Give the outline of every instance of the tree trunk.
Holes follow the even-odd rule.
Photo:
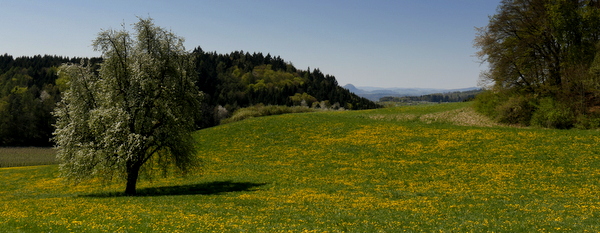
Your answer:
[[[136,189],[137,182],[140,168],[142,166],[138,163],[132,162],[127,162],[127,180],[125,192],[126,195],[133,196],[137,194]]]

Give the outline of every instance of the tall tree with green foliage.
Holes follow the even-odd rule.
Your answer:
[[[597,1],[569,0],[558,0],[554,1],[540,0],[504,0],[498,9],[498,13],[490,18],[489,26],[480,29],[474,45],[481,49],[478,54],[482,59],[490,63],[490,71],[486,77],[492,80],[496,86],[507,88],[519,88],[531,91],[545,90],[558,88],[572,80],[574,72],[578,69],[588,69],[596,52],[596,45],[600,38],[600,18]]]
[[[194,131],[202,96],[193,82],[194,64],[192,57],[184,48],[182,38],[163,28],[154,25],[153,19],[141,19],[133,26],[136,33],[132,34],[126,30],[102,30],[93,44],[95,50],[102,52],[103,62],[97,72],[89,65],[81,64],[67,64],[60,67],[59,72],[69,79],[68,88],[64,93],[62,101],[54,112],[57,120],[54,140],[58,147],[61,175],[76,182],[89,178],[125,179],[126,184],[125,194],[135,195],[138,178],[141,174],[155,175],[155,169],[166,174],[174,169],[185,173],[196,167],[198,163],[190,133]]]
[[[513,98],[513,101],[501,101],[497,103],[512,106],[495,106],[510,112],[526,111],[535,115],[536,106],[541,98],[550,98],[570,106],[568,110],[576,115],[585,114],[591,103],[589,94],[594,92],[599,87],[590,81],[598,78],[589,73],[598,50],[597,46],[600,41],[600,2],[595,0],[503,0],[498,8],[497,14],[491,17],[488,26],[479,29],[474,45],[480,49],[478,56],[489,65],[490,70],[482,75],[483,81],[491,84],[493,91],[506,95],[505,98]],[[527,122],[508,122],[512,123],[529,123]]]

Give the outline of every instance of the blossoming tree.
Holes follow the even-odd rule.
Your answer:
[[[90,64],[66,64],[60,67],[59,73],[69,78],[69,87],[54,113],[57,118],[54,140],[57,144],[61,175],[77,183],[87,178],[122,179],[126,181],[125,194],[135,195],[138,178],[141,174],[156,175],[156,171],[161,171],[165,174],[170,171],[186,172],[198,166],[199,162],[196,156],[190,132],[195,129],[195,121],[199,116],[200,103],[202,96],[193,82],[193,60],[183,46],[183,39],[164,29],[154,25],[153,19],[140,19],[133,27],[136,33],[132,34],[126,30],[102,30],[93,44],[95,50],[102,52],[103,61],[99,70],[94,70]]]

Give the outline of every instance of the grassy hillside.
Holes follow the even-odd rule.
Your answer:
[[[249,119],[199,131],[196,135],[205,165],[201,175],[191,177],[164,179],[141,183],[140,197],[120,196],[117,192],[124,188],[117,185],[101,185],[92,182],[73,187],[63,185],[57,175],[57,166],[0,168],[0,231],[94,231],[127,232],[165,231],[176,232],[200,231],[335,232],[385,232],[408,231],[475,232],[490,231],[511,232],[600,231],[600,190],[598,186],[600,175],[600,138],[597,131],[568,131],[499,127],[473,115],[468,103],[457,103],[359,111],[303,113]]]
[[[0,167],[32,166],[38,165],[42,165],[57,164],[56,157],[56,151],[52,148],[26,147],[0,147]]]

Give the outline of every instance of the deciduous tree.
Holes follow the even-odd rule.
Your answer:
[[[497,14],[491,16],[489,24],[485,27],[478,29],[478,34],[475,40],[475,46],[481,50],[477,53],[481,59],[489,64],[489,70],[482,77],[486,83],[492,83],[495,92],[508,93],[506,98],[511,98],[515,95],[528,95],[533,108],[541,98],[553,98],[560,102],[569,103],[571,110],[579,114],[585,114],[586,108],[590,108],[588,93],[597,87],[590,86],[591,80],[598,77],[590,74],[590,70],[597,52],[597,46],[600,41],[600,6],[597,0],[503,0],[498,8]],[[510,106],[504,106],[509,110],[516,110]],[[536,109],[524,109],[531,112]],[[529,122],[512,122],[527,124]]]
[[[163,28],[153,25],[153,19],[141,19],[133,26],[136,33],[132,34],[124,28],[120,30],[102,30],[93,44],[95,50],[102,52],[103,61],[98,71],[93,70],[90,65],[80,64],[67,64],[60,67],[59,72],[69,78],[68,88],[64,93],[62,101],[54,112],[57,119],[54,141],[57,143],[61,174],[65,177],[77,182],[87,178],[125,179],[126,185],[125,194],[136,195],[136,186],[140,172],[145,170],[152,176],[157,167],[164,172],[175,170],[186,172],[198,165],[190,133],[195,129],[194,123],[199,114],[201,94],[193,82],[193,60],[184,47],[182,38]]]

